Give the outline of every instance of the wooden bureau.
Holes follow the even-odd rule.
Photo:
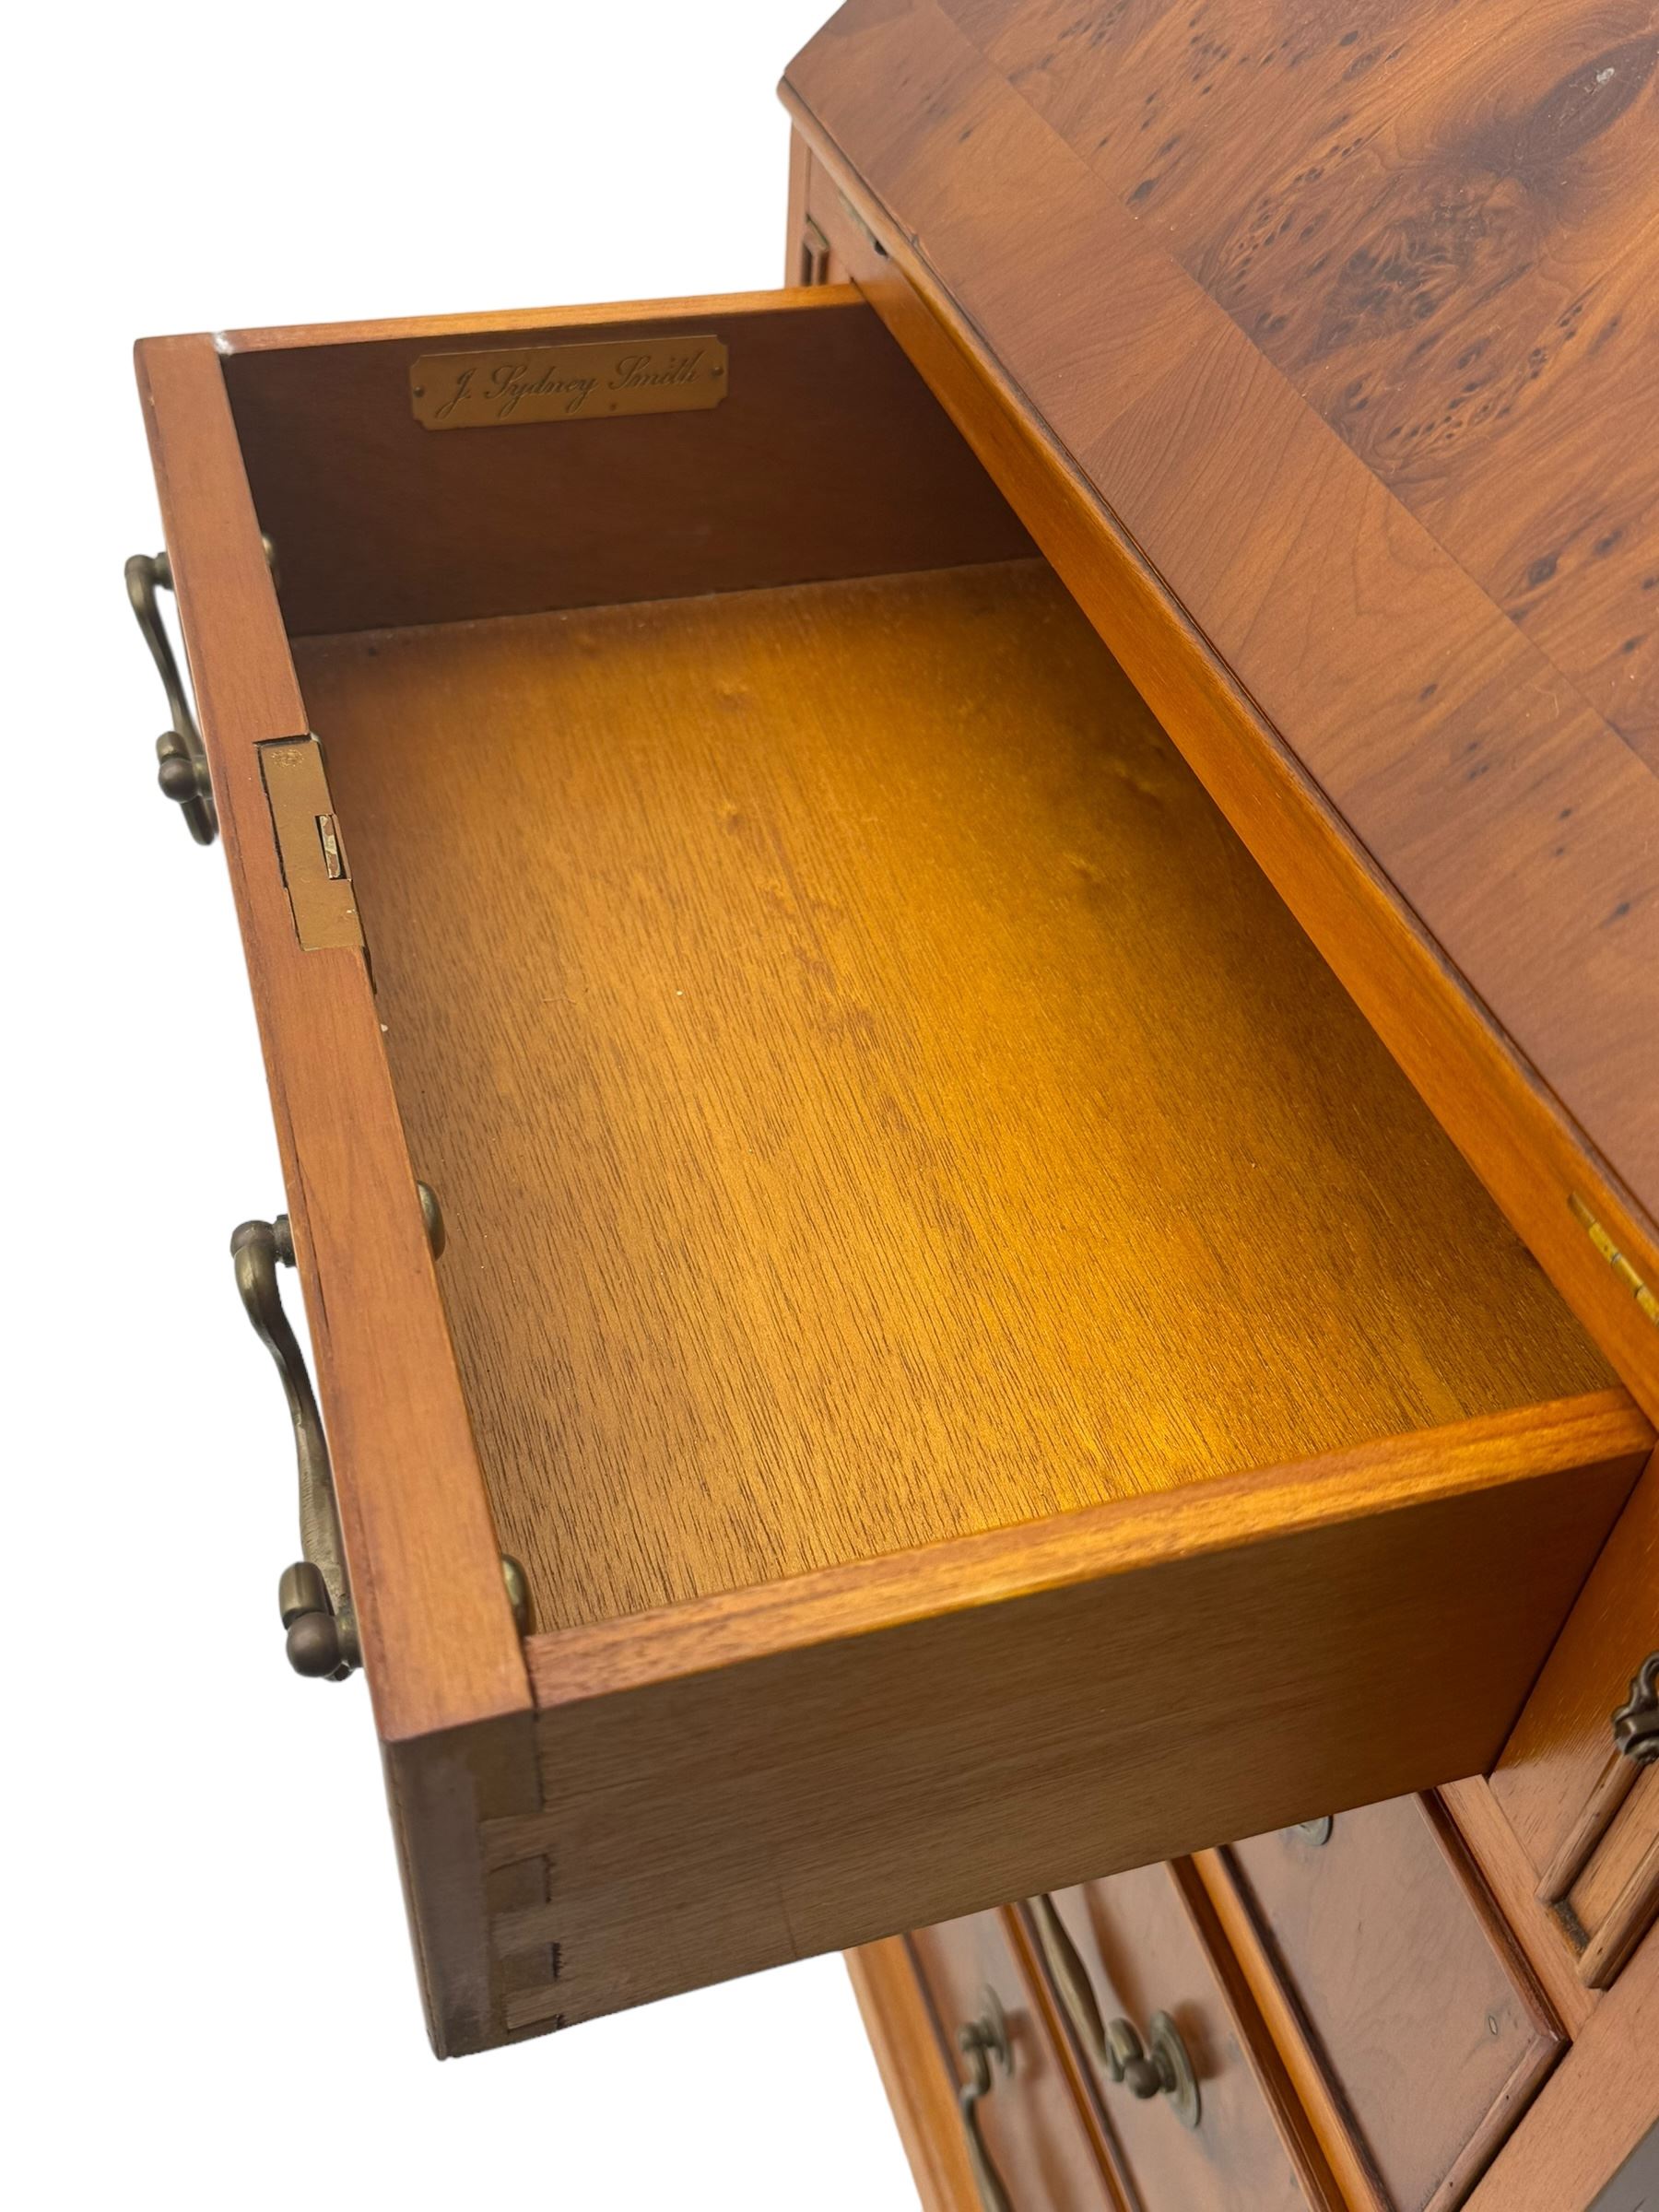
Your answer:
[[[1659,1648],[1659,750],[1654,28],[1644,7],[1207,5],[1080,9],[1007,0],[853,0],[790,66],[789,288],[771,294],[145,340],[137,358],[168,547],[127,574],[174,712],[161,782],[230,865],[283,1159],[287,1214],[236,1231],[237,1284],[282,1373],[300,1448],[304,1542],[280,1606],[300,1672],[368,1675],[434,2047],[470,2052],[806,1954],[845,1947],[928,2204],[1590,2212],[1655,2119],[1659,1788],[1648,1654]],[[284,1264],[304,1290],[321,1412],[279,1304]],[[191,682],[173,668],[156,594],[172,592]]]

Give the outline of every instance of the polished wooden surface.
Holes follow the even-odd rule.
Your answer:
[[[908,1940],[942,2045],[939,2058],[957,2080],[966,2077],[955,2047],[959,2027],[982,2016],[984,1992],[994,1991],[1006,2016],[1014,2059],[1011,2074],[994,2070],[992,2093],[979,2106],[987,2147],[1014,2206],[1051,2212],[1109,2212],[1115,2200],[1093,2116],[1077,2100],[1058,2053],[1052,2015],[1018,1932],[1003,1913],[987,1912],[918,1930]]]
[[[1222,1850],[1198,1852],[1189,1864],[1205,1888],[1216,1920],[1274,2044],[1317,2145],[1336,2183],[1345,2212],[1393,2212],[1373,2166],[1356,2135],[1349,2114],[1309,2039],[1300,2013],[1283,1977],[1268,1956],[1265,1937]]]
[[[1293,1829],[1266,1832],[1217,1853],[1206,1875],[1235,1887],[1259,1943],[1259,1971],[1277,1980],[1288,2000],[1289,2021],[1347,2131],[1382,2212],[1442,2212],[1461,2201],[1559,2057],[1565,2039],[1458,1843],[1431,1803],[1407,1797],[1338,1815],[1323,1845]]]
[[[1647,435],[1659,341],[1659,191],[1653,79],[1659,40],[1649,0],[1483,0],[1451,15],[1434,0],[1390,0],[1382,6],[1229,0],[1100,14],[1056,0],[944,0],[944,13],[1099,182],[1127,207],[1300,394],[1611,726],[1659,768],[1659,457]]]
[[[147,342],[138,360],[178,599],[249,965],[318,1374],[370,1680],[382,1735],[394,1739],[523,1708],[524,1666],[501,1586],[465,1408],[461,1397],[368,976],[359,952],[301,949],[283,882],[255,747],[267,738],[302,735],[308,726],[241,467],[217,353],[206,338]],[[276,1210],[276,1194],[249,1203]]]
[[[1010,557],[1030,550],[1024,531],[857,292],[819,288],[437,324],[341,327],[321,344],[231,341],[224,368],[257,512],[280,551],[283,615],[293,634],[457,619]],[[434,435],[416,422],[410,406],[410,365],[444,347],[512,352],[529,345],[672,338],[676,331],[715,334],[728,347],[729,392],[712,413],[525,424]]]
[[[559,1945],[558,1982],[517,2002],[512,2018],[582,2018],[707,1981],[1145,1863],[1339,1805],[1358,1804],[1488,1764],[1647,1448],[1652,1430],[1612,1395],[1539,1408],[1338,1454],[1284,1472],[1228,1478],[529,1642],[547,1808],[491,1826],[492,1865],[547,1854],[555,1871],[548,1904],[498,1919],[498,1947],[533,1959]]]
[[[391,1059],[414,1154],[443,1198],[450,1241],[441,1273],[502,1542],[526,1563],[542,1629],[579,1625],[1586,1389],[1608,1372],[1044,566],[1028,564],[300,642],[299,665],[348,835]]]
[[[1199,2126],[1186,2129],[1162,2096],[1140,2101],[1089,2058],[1090,2075],[1138,2199],[1152,2212],[1344,2212],[1344,2205],[1254,2006],[1229,1973],[1225,1945],[1209,1941],[1206,1900],[1189,1896],[1190,1868],[1156,1864],[1061,1893],[1053,1900],[1082,1961],[1103,2022],[1126,2018],[1145,2041],[1150,2018],[1159,2011],[1171,2015],[1199,2080]]]
[[[483,1939],[487,1912],[505,1896],[487,1895],[477,1841],[479,1822],[536,1803],[538,1787],[526,1717],[530,1700],[522,1652],[503,1592],[498,1554],[364,961],[357,951],[301,949],[284,886],[255,747],[265,740],[304,733],[307,724],[238,455],[217,351],[206,337],[147,342],[138,349],[138,370],[179,606],[249,968],[299,1263],[376,1725],[386,1749],[388,1778],[429,2026],[439,2050],[467,2048],[495,2034],[507,1979]],[[534,1894],[535,1872],[512,1875],[513,1898]],[[250,1194],[249,1211],[278,1208],[277,1194]]]
[[[1103,524],[1101,506],[977,336],[960,324],[926,269],[891,229],[884,248],[863,227],[882,218],[862,184],[814,157],[817,215],[844,265],[911,355],[1066,583],[1357,1004],[1651,1413],[1659,1418],[1659,1338],[1584,1230],[1569,1201],[1590,1191],[1599,1220],[1640,1255],[1644,1242],[1570,1118],[1457,975],[1423,924],[1357,844],[1347,823],[1251,700],[1171,606],[1160,582],[1134,546]],[[1659,1272],[1659,1242],[1641,1263]]]
[[[1395,11],[1376,40],[1328,8],[1143,9],[1088,21],[1066,8],[913,5],[847,6],[791,66],[784,88],[817,154],[867,195],[891,262],[982,360],[1105,531],[1139,564],[1134,591],[1167,625],[1129,665],[1137,683],[1214,659],[1265,718],[1265,736],[1333,810],[1351,870],[1372,871],[1446,962],[1443,1016],[1459,1032],[1484,1026],[1512,1057],[1519,1131],[1547,1151],[1563,1138],[1614,1241],[1659,1280],[1659,782],[1609,712],[1635,693],[1652,625],[1630,614],[1653,442],[1641,437],[1644,310],[1619,304],[1644,268],[1643,185],[1630,192],[1654,97],[1631,8],[1531,10],[1524,38],[1489,35],[1512,8]],[[1373,467],[1368,417],[1392,427],[1400,406],[1440,487],[1504,476],[1511,497],[1471,500],[1520,533],[1489,572],[1523,552],[1537,581],[1498,596],[1437,535],[1451,510],[1409,504],[1434,486]],[[1564,1181],[1535,1239],[1583,1311],[1605,1308],[1623,1371],[1659,1388],[1659,1333],[1570,1245]],[[1306,394],[1265,346],[1315,346],[1322,328],[1334,360],[1353,350],[1344,429],[1319,412],[1322,368],[1309,359]],[[1524,388],[1475,424],[1486,385],[1443,423],[1440,325],[1460,325],[1461,382],[1512,373]],[[1504,1153],[1517,1140],[1507,1094],[1494,1128],[1459,1132],[1517,1218],[1535,1206]],[[1218,297],[1248,255],[1247,290],[1303,270],[1295,312],[1251,299],[1244,327]],[[1447,177],[1506,143],[1518,163],[1441,202]],[[1274,853],[1276,825],[1233,812],[1270,869],[1306,865]],[[1348,240],[1322,287],[1304,268],[1319,253],[1308,225]],[[1193,103],[1216,121],[1161,132],[1143,118]],[[1328,124],[1352,155],[1325,161],[1298,133]],[[1567,417],[1577,425],[1547,466],[1530,441]],[[1169,216],[1133,194],[1168,170]],[[1129,140],[1148,162],[1131,182],[1112,168]],[[1609,372],[1628,427],[1605,439]],[[1504,301],[1530,302],[1519,354]],[[1346,958],[1375,977],[1387,964],[1350,944]],[[1492,227],[1491,196],[1527,214]],[[1073,142],[1074,115],[1105,146]],[[1515,285],[1493,290],[1507,253]]]
[[[1648,2133],[1659,2126],[1659,1934],[1644,1943],[1469,2200],[1468,2212],[1646,2212],[1652,2199],[1637,2193],[1599,2196]]]
[[[1538,1897],[1536,1870],[1494,1798],[1486,1777],[1475,1775],[1441,1786],[1437,1794],[1499,1908],[1512,1938],[1524,1956],[1555,2016],[1571,2035],[1577,2037],[1599,2001],[1597,1993],[1585,1987],[1579,1971],[1579,1954],[1558,1912]]]

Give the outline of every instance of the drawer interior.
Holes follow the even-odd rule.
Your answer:
[[[441,1193],[450,1240],[441,1276],[500,1540],[528,1569],[539,1629],[567,1630],[1606,1386],[1611,1375],[867,309],[755,315],[733,345],[732,398],[713,412],[432,433],[409,410],[410,342],[232,356],[230,384],[260,516],[276,537],[295,659],[347,839],[392,1069],[417,1171]]]
[[[1608,1371],[1313,951],[1044,563],[1029,560],[300,640],[297,663],[348,836],[391,1060],[418,1171],[441,1193],[450,1239],[441,1272],[501,1538],[529,1569],[539,1626],[582,1624],[1605,1385]]]
[[[857,296],[830,292],[156,344],[143,358],[188,645],[265,1031],[321,1384],[429,1994],[445,2049],[468,2048],[1478,1771],[1491,1762],[1653,1440],[1648,1426],[1313,950],[919,377]],[[588,344],[685,353],[719,340],[726,395],[697,409],[429,429],[416,410],[434,356]],[[318,733],[372,966],[295,931],[265,768],[307,723]],[[440,1194],[449,1239],[433,1280],[409,1171]],[[497,1547],[528,1570],[532,1632],[512,1630]]]

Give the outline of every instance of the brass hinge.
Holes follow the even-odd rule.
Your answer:
[[[1639,1309],[1649,1321],[1659,1326],[1659,1299],[1642,1279],[1599,1221],[1577,1195],[1570,1193],[1567,1201],[1575,1218],[1584,1229],[1596,1250],[1612,1269],[1622,1285],[1633,1297]]]
[[[258,752],[283,876],[300,943],[306,949],[364,948],[364,939],[341,831],[326,777],[321,744],[314,735],[260,743]]]

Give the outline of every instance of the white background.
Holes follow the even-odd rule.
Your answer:
[[[295,1548],[293,1460],[276,1378],[238,1306],[226,1246],[233,1224],[283,1205],[256,1041],[220,854],[197,849],[152,781],[163,698],[124,602],[123,559],[161,542],[128,350],[134,335],[173,330],[666,296],[776,284],[782,271],[787,135],[774,81],[831,1],[623,0],[594,7],[182,5],[104,12],[36,7],[9,24],[7,142],[6,667],[10,783],[5,830],[6,1260],[3,1620],[7,1680],[5,2191],[18,2206],[453,2206],[912,2208],[915,2200],[840,1960],[821,1960],[442,2067],[425,2044],[364,1687],[300,1682],[284,1665],[274,1582]]]

